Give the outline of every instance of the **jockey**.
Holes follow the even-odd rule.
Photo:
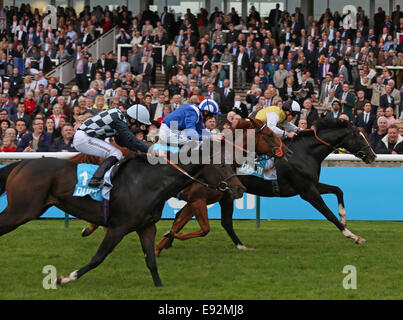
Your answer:
[[[198,99],[191,99],[191,103],[180,107],[165,117],[162,122],[159,133],[160,138],[164,143],[182,146],[190,140],[202,140],[203,137],[209,137],[215,141],[222,140],[222,134],[209,134],[205,129],[203,122],[209,115],[220,114],[218,105],[214,100],[208,99],[203,100],[197,107]]]
[[[116,108],[103,111],[96,115],[86,120],[78,129],[74,137],[73,144],[77,151],[87,154],[100,157],[105,158],[104,162],[98,168],[91,179],[88,184],[91,187],[101,187],[104,185],[103,178],[105,173],[116,163],[123,157],[122,152],[117,148],[104,140],[109,137],[115,137],[115,142],[119,145],[134,151],[137,150],[144,152],[148,151],[149,146],[143,142],[137,139],[129,128],[128,123],[132,119],[146,125],[150,125],[150,116],[146,107],[139,104],[135,104],[128,109],[126,115],[123,112]]]
[[[282,138],[291,138],[295,135],[298,127],[286,120],[289,115],[294,117],[301,113],[301,108],[298,102],[290,100],[284,102],[282,108],[276,106],[272,106],[264,108],[260,110],[256,113],[255,118],[267,124],[268,127],[276,134]]]

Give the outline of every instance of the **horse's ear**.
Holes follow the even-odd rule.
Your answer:
[[[251,122],[246,119],[238,119],[237,122],[236,128],[234,129],[241,129],[250,128],[251,126]]]

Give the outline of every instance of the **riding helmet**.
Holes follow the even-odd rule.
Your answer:
[[[301,108],[298,102],[292,100],[288,100],[284,102],[283,105],[282,109],[285,111],[290,111],[293,116],[295,116],[301,113]]]
[[[213,114],[221,114],[220,110],[219,112],[219,107],[216,101],[215,101],[211,99],[205,99],[200,103],[198,107],[202,112],[204,111]]]
[[[138,104],[133,105],[127,109],[127,115],[132,118],[143,124],[150,125],[151,125],[150,119],[150,115],[148,110],[144,105]]]

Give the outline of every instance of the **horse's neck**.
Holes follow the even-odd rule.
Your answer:
[[[344,138],[344,134],[329,130],[324,130],[322,131],[317,133],[318,138],[324,141],[322,142],[317,139],[317,138],[313,137],[313,139],[315,139],[317,144],[312,153],[319,162],[320,163],[330,154],[334,151],[332,147],[337,147],[337,148],[342,147],[340,144]],[[331,147],[327,146],[324,142],[328,143]]]

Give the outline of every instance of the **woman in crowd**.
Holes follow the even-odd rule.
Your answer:
[[[61,127],[60,120],[62,118],[66,118],[66,115],[62,113],[64,112],[59,104],[55,104],[53,107],[53,111],[50,117],[52,119],[53,119],[55,125],[55,129]]]
[[[163,120],[168,114],[172,112],[172,109],[170,105],[165,105],[163,108],[163,115],[159,118],[156,120],[161,124]]]
[[[24,102],[25,108],[25,113],[26,113],[32,117],[34,114],[34,113],[36,106],[36,101],[37,100],[33,99],[33,95],[32,91],[28,91],[30,92],[27,92],[26,97],[23,102]]]

